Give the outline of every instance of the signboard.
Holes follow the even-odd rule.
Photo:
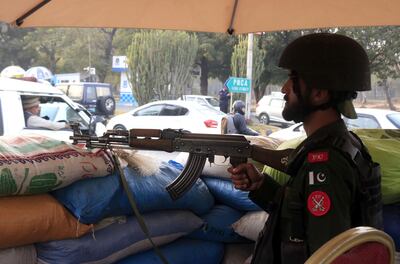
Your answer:
[[[246,93],[250,92],[251,88],[251,79],[234,77],[229,77],[226,81],[224,85],[228,88],[229,91],[233,93]]]
[[[112,69],[113,72],[126,72],[128,68],[127,61],[127,57],[125,56],[113,56]]]

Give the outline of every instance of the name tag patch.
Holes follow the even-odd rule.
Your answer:
[[[312,152],[308,153],[307,159],[309,163],[314,163],[325,162],[329,160],[329,153],[326,151],[322,151],[324,152]]]
[[[313,191],[308,197],[307,202],[307,206],[308,210],[312,215],[317,216],[317,217],[322,216],[329,212],[331,206],[331,202],[329,197],[328,194],[322,191]]]

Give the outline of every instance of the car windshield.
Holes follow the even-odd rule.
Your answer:
[[[69,97],[74,101],[81,101],[83,98],[83,86],[79,85],[62,85],[60,86],[56,86],[59,88]]]
[[[400,128],[400,113],[392,113],[394,114],[390,114],[386,117],[392,122],[390,123],[393,123],[396,128]]]
[[[210,105],[214,106],[212,107],[217,107],[219,106],[219,102],[218,99],[211,97],[210,98],[206,98],[206,99]]]

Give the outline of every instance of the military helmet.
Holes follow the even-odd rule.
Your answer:
[[[234,102],[233,107],[234,112],[243,112],[243,110],[242,109],[246,107],[244,102],[240,100],[238,100]]]
[[[359,43],[352,39],[343,35],[327,33],[315,33],[300,37],[289,44],[283,52],[280,58],[279,67],[295,71],[299,74],[306,84],[317,88],[338,91],[366,91],[371,89],[369,62],[368,56],[363,48]]]

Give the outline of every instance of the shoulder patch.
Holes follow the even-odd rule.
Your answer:
[[[314,163],[325,162],[329,160],[329,152],[327,151],[322,151],[318,152],[309,152],[307,156],[307,159],[309,163]]]
[[[327,193],[322,191],[314,191],[308,196],[307,203],[307,207],[309,212],[313,215],[318,217],[327,214],[329,211],[331,206],[331,202],[329,197]]]

